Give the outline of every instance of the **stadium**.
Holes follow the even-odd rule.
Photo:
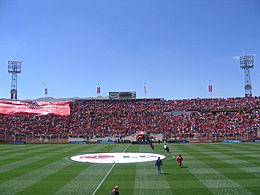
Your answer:
[[[260,98],[256,97],[244,98],[210,99],[165,100],[160,99],[80,99],[69,102],[39,102],[13,101],[3,100],[0,102],[1,110],[1,143],[8,143],[82,143],[111,140],[116,143],[136,141],[139,131],[146,135],[142,141],[149,141],[154,136],[154,143],[159,141],[173,143],[183,142],[192,143],[200,143],[223,142],[230,140],[252,142],[260,138],[259,121]]]
[[[122,194],[249,194],[256,194],[260,193],[259,182],[260,165],[259,160],[260,135],[259,131],[260,117],[260,98],[256,97],[237,98],[168,100],[160,99],[134,99],[130,98],[116,99],[77,99],[72,101],[58,102],[44,102],[12,100],[1,100],[0,127],[1,131],[0,184],[1,194],[106,194],[111,190],[111,186],[118,185]],[[154,167],[154,159],[148,160],[153,154],[164,155],[162,172],[161,176],[157,174]],[[184,158],[184,166],[181,170],[176,164],[175,158],[177,154],[182,154]],[[124,161],[112,162],[109,157],[124,154]],[[167,143],[170,149],[166,154],[163,148],[163,143]],[[79,157],[80,162],[71,160],[71,156],[84,155]],[[141,161],[125,161],[127,156],[127,160],[137,158]],[[154,148],[149,147],[149,143],[154,143]],[[146,156],[147,161],[141,160],[142,156]],[[87,160],[95,158],[95,162]]]
[[[0,0],[0,183],[0,195],[164,195],[260,195],[260,66],[254,64],[260,49],[260,16],[259,12],[260,4],[257,0],[227,0],[212,1],[190,0],[123,0],[46,0],[42,1],[30,0]]]

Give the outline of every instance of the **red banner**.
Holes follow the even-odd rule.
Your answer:
[[[14,115],[15,114],[28,114],[45,115],[49,114],[64,115],[69,115],[70,111],[69,102],[46,102],[26,101],[16,101],[0,100],[0,114]]]

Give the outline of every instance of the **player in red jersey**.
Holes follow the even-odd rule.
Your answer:
[[[181,168],[182,168],[182,164],[183,158],[180,153],[176,158],[176,161],[180,167]]]

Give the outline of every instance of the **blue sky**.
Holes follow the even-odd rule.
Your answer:
[[[220,0],[216,1],[204,0],[73,0],[0,0],[0,98],[10,98],[11,75],[7,71],[7,60],[22,60],[22,73],[18,75],[18,98],[22,99],[44,97],[44,83],[46,83],[50,96],[58,98],[67,97],[97,97],[96,88],[99,82],[102,97],[108,95],[109,91],[136,91],[138,98],[144,97],[144,83],[146,83],[147,91],[146,97],[153,98],[177,99],[219,97],[217,98],[238,97],[244,96],[244,74],[235,56],[246,54],[255,54],[255,67],[251,70],[252,90],[254,96],[260,96],[260,0]],[[209,95],[208,88],[210,81],[213,86],[213,93]]]

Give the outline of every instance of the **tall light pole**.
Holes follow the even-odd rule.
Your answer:
[[[18,94],[17,87],[17,74],[21,73],[21,67],[22,61],[8,61],[8,73],[11,73],[12,74],[11,87],[10,93],[12,101],[13,100],[17,100],[17,92]]]
[[[252,97],[252,88],[250,74],[250,69],[254,67],[254,55],[242,55],[244,56],[240,56],[240,68],[244,69],[244,77],[245,87],[244,85],[245,93],[245,97]]]

